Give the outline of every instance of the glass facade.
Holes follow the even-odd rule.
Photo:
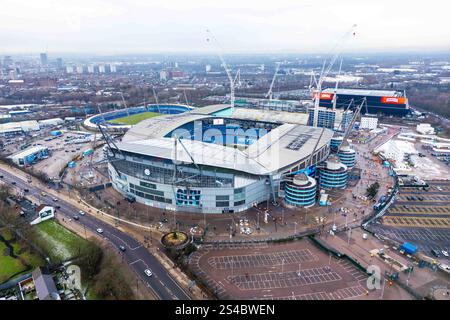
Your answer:
[[[351,150],[341,150],[338,152],[338,156],[341,162],[347,166],[349,168],[351,168],[355,166],[356,160],[356,154],[354,150],[350,149]]]
[[[320,168],[319,176],[320,188],[331,189],[343,189],[347,187],[348,174],[347,170],[343,168],[338,170],[331,170],[327,168],[322,168],[321,170]]]
[[[295,184],[291,182],[286,183],[284,188],[285,192],[285,201],[290,204],[296,206],[301,206],[305,207],[315,205],[317,186],[314,179],[314,182],[308,182],[308,184],[301,186]]]
[[[343,141],[343,139],[339,137],[340,138],[332,138],[330,144],[330,149],[335,152]]]

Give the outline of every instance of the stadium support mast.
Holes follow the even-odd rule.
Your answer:
[[[120,92],[121,97],[124,105],[126,109],[127,115],[128,116],[130,116],[129,112],[128,107],[125,100],[122,92]]]
[[[330,59],[325,69],[325,66],[327,61],[325,60],[319,79],[317,82],[316,94],[314,96],[314,112],[313,127],[317,127],[318,123],[318,115],[319,111],[320,97],[322,90],[322,84],[324,80],[328,75],[340,54],[341,52],[341,48],[345,40],[351,35],[356,36],[355,28],[358,25],[354,24],[349,31],[347,31],[336,45],[335,47],[334,54]]]
[[[158,113],[162,113],[160,111],[159,100],[158,102],[158,97],[155,90],[153,86],[152,85],[152,89],[155,101],[157,105],[158,111]]]
[[[225,61],[223,57],[222,52],[223,51],[218,41],[212,32],[208,29],[207,32],[210,36],[211,38],[206,38],[207,42],[210,42],[211,39],[215,42],[219,50],[218,49],[217,53],[221,61],[223,68],[224,68],[230,83],[230,105],[232,112],[234,111],[235,93],[235,87],[234,80],[231,74],[231,71]]]
[[[365,104],[367,108],[367,98],[363,98],[361,103],[356,107],[354,114],[348,126],[345,131],[343,138],[343,142],[339,145],[337,149],[337,153],[339,152],[344,141],[346,141],[352,129],[354,124],[360,113],[363,106]]]
[[[274,75],[271,82],[269,90],[266,95],[266,99],[268,97],[271,101],[273,97],[273,87],[279,70],[281,63],[276,63],[276,67]]]

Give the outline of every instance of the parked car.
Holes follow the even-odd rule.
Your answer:
[[[79,220],[79,217],[77,216],[73,216],[74,221],[75,220]]]
[[[440,254],[438,250],[432,249],[431,252],[435,257],[439,258],[440,256]]]
[[[145,269],[144,272],[148,277],[151,277],[153,274],[151,270],[149,269]]]
[[[445,257],[449,257],[449,253],[447,251],[443,250],[441,251],[442,253]]]
[[[25,187],[24,192],[29,192],[29,189],[26,188]]]

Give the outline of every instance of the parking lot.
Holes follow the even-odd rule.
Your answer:
[[[370,227],[376,232],[398,241],[409,241],[416,245],[430,255],[431,250],[446,251],[450,250],[450,181],[443,181],[435,180],[433,181],[428,181],[429,187],[426,191],[421,188],[401,188],[396,200],[392,206],[387,211],[381,220],[382,224],[376,224]]]
[[[367,292],[366,285],[367,275],[347,260],[334,258],[318,248],[308,238],[298,241],[280,244],[248,244],[242,245],[234,244],[229,247],[225,243],[220,246],[206,245],[192,255],[189,264],[193,271],[207,283],[218,296],[240,299],[284,299],[307,300],[378,299],[380,292]]]

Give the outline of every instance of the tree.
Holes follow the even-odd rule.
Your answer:
[[[89,239],[88,244],[81,249],[80,256],[77,261],[77,263],[81,269],[83,274],[87,279],[91,279],[98,273],[103,256],[103,252],[100,246],[97,241],[98,240],[93,239]]]
[[[375,182],[367,188],[366,193],[367,191],[367,196],[371,198],[374,198],[378,192],[380,186],[378,182]]]

